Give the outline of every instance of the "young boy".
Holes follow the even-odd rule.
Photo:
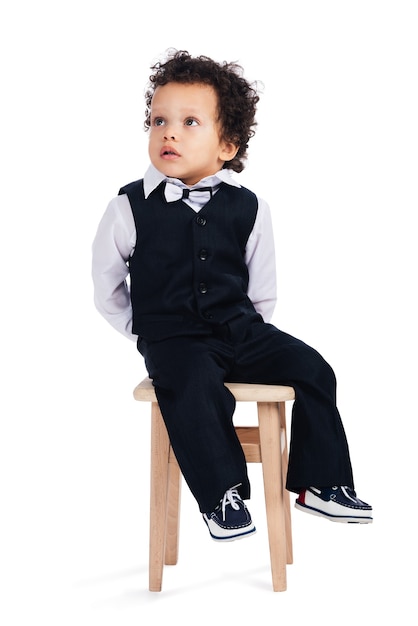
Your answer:
[[[115,328],[136,342],[153,383],[172,445],[184,477],[214,540],[231,540],[251,535],[256,530],[245,502],[251,495],[245,459],[232,424],[235,401],[223,381],[289,385],[295,388],[286,489],[298,494],[296,508],[333,521],[371,523],[373,508],[356,497],[346,437],[336,405],[336,382],[332,369],[314,349],[268,323],[275,305],[275,258],[269,205],[231,178],[231,171],[242,172],[249,140],[254,134],[257,91],[243,78],[241,68],[235,64],[219,64],[206,57],[193,57],[181,50],[153,66],[146,98],[146,128],[149,133],[150,166],[143,179],[126,185],[110,203],[100,223],[93,246],[93,274],[96,308]]]

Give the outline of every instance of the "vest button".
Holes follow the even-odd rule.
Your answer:
[[[205,226],[206,224],[206,219],[204,217],[200,216],[199,215],[196,219],[197,224],[200,226]]]
[[[208,255],[208,253],[206,249],[201,249],[199,252],[199,256],[200,260],[205,261],[207,259]]]
[[[207,285],[203,282],[199,284],[199,290],[201,294],[203,294],[207,293]]]
[[[204,319],[208,320],[212,320],[213,319],[213,315],[212,314],[208,312],[204,312],[203,315]]]

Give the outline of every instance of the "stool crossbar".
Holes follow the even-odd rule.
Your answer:
[[[291,521],[289,492],[285,488],[288,459],[285,402],[295,400],[293,387],[265,384],[225,383],[238,402],[253,402],[257,403],[258,426],[235,426],[247,463],[262,463],[263,478],[273,591],[286,591],[286,564],[293,563]],[[178,559],[181,482],[181,473],[171,446],[159,407],[152,382],[148,377],[134,388],[134,398],[139,401],[151,403],[151,467],[149,565],[149,591],[161,591],[164,564],[175,565]]]

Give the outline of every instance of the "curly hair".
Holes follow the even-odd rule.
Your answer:
[[[255,84],[251,84],[243,78],[243,71],[241,66],[229,62],[218,63],[206,56],[193,57],[186,51],[174,51],[169,52],[166,62],[158,62],[150,68],[154,71],[149,78],[149,84],[145,94],[146,109],[144,127],[148,131],[151,124],[150,115],[152,98],[157,87],[172,82],[192,84],[201,83],[212,86],[217,94],[218,100],[218,121],[221,127],[222,139],[239,147],[237,155],[223,166],[240,173],[244,168],[249,139],[254,136],[256,123],[255,119],[256,107],[259,100]]]

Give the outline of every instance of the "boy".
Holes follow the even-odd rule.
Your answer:
[[[295,390],[286,488],[298,494],[296,508],[338,522],[371,523],[372,507],[356,497],[347,442],[336,404],[336,382],[332,369],[314,349],[269,324],[275,303],[275,259],[270,212],[266,203],[232,179],[231,171],[242,172],[249,140],[254,134],[257,92],[242,76],[241,67],[178,51],[154,66],[146,96],[146,128],[149,133],[150,166],[143,179],[124,186],[109,205],[98,228],[93,247],[93,275],[96,305],[100,313],[118,330],[135,341],[146,363],[178,463],[214,540],[231,540],[251,535],[256,530],[245,502],[251,495],[245,459],[233,426],[234,399],[223,383],[228,381],[291,385]],[[125,280],[130,273],[130,289]]]

